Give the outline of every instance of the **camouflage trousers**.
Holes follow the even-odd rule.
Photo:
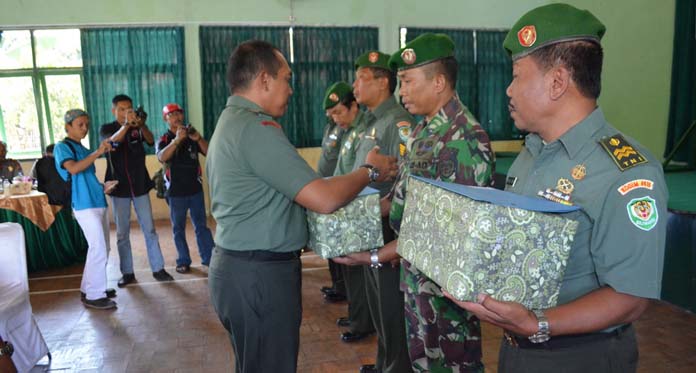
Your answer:
[[[409,354],[414,372],[483,372],[480,322],[478,318],[459,307],[447,298],[426,294],[415,294],[405,291],[405,316]]]

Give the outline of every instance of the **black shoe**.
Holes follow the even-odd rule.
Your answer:
[[[113,301],[105,297],[98,299],[94,300],[90,300],[86,299],[83,302],[84,306],[89,308],[100,309],[104,310],[107,309],[112,309],[117,307],[117,304]]]
[[[153,276],[156,280],[161,282],[166,281],[174,281],[174,279],[170,274],[165,271],[165,269],[161,269],[161,270],[157,272],[153,272]]]
[[[341,317],[337,319],[336,324],[341,327],[349,327],[350,325],[350,321],[348,317]]]
[[[335,288],[331,287],[324,286],[319,290],[324,294],[334,293],[336,292]]]
[[[123,274],[122,278],[118,280],[117,286],[121,288],[128,286],[127,285],[136,281],[134,274],[130,273],[132,274]]]
[[[368,365],[362,365],[360,369],[360,373],[379,373],[379,371],[374,364],[370,364]]]
[[[372,333],[355,333],[348,331],[350,332],[345,332],[341,334],[341,341],[349,343],[359,341],[369,336]]]
[[[106,297],[108,298],[112,298],[116,297],[116,290],[112,288],[107,288],[105,291]],[[83,292],[81,292],[81,299],[83,302],[86,298],[86,294]]]
[[[180,265],[175,268],[175,271],[182,274],[190,272],[190,266],[188,265]]]
[[[346,296],[342,294],[336,293],[327,293],[329,294],[324,294],[324,298],[327,302],[332,303],[341,302],[346,300]]]

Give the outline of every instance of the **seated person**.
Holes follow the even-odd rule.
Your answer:
[[[36,161],[33,166],[31,171],[31,175],[37,182],[37,189],[42,192],[46,193],[50,204],[55,205],[59,205],[70,206],[70,196],[68,195],[66,182],[59,175],[55,165],[55,160],[53,155],[53,151],[55,144],[51,144],[46,147],[44,156]]]
[[[6,159],[7,151],[7,145],[4,141],[0,141],[0,179],[7,179],[11,181],[14,177],[22,173],[22,168],[20,164],[17,160],[11,159]]]

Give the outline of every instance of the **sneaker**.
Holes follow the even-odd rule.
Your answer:
[[[94,300],[91,300],[85,299],[83,303],[85,307],[104,310],[108,309],[112,309],[117,307],[117,304],[113,301],[105,297],[103,298],[98,299]]]
[[[122,278],[118,280],[117,286],[121,288],[128,286],[127,285],[136,281],[134,274],[130,273],[132,274],[123,274]]]
[[[182,274],[190,272],[190,266],[188,265],[179,265],[181,266],[177,266],[175,269],[177,273],[181,273]]]
[[[174,281],[174,279],[170,274],[165,271],[165,269],[161,269],[161,270],[157,272],[153,272],[153,276],[156,280],[161,282],[166,281]]]
[[[108,298],[112,298],[116,297],[116,290],[112,288],[107,288],[105,291],[106,297]],[[86,298],[86,294],[83,292],[81,292],[81,299],[83,302]]]

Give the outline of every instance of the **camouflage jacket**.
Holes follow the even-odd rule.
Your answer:
[[[418,124],[408,139],[406,146],[406,155],[400,165],[399,175],[391,193],[392,203],[389,217],[392,228],[398,233],[404,209],[405,194],[409,175],[419,176],[466,185],[485,186],[493,186],[494,156],[488,135],[473,115],[460,101],[456,94],[429,122],[423,121]],[[403,275],[401,289],[409,292],[441,295],[438,286],[405,261],[403,261]]]

